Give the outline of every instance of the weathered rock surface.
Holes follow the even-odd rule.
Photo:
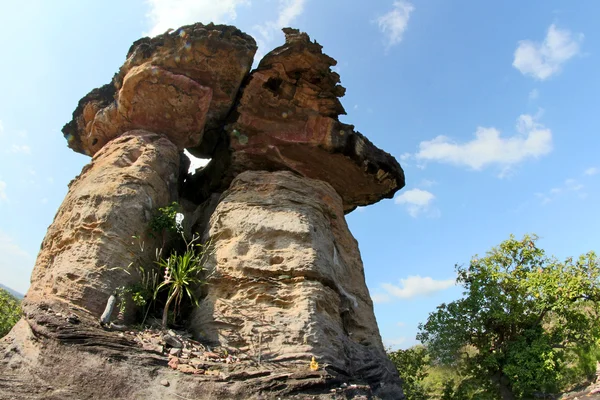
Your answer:
[[[81,101],[63,131],[72,149],[94,157],[73,182],[42,244],[24,304],[24,317],[0,345],[0,398],[49,399],[111,398],[300,399],[403,398],[397,371],[385,355],[366,284],[357,244],[348,229],[343,215],[356,207],[389,198],[404,185],[404,174],[397,161],[337,118],[344,110],[337,98],[344,94],[338,75],[330,70],[336,61],[321,52],[321,46],[296,30],[286,28],[286,44],[268,53],[251,76],[247,76],[257,47],[253,39],[231,26],[197,24],[133,43],[123,66],[110,83],[89,93]],[[200,343],[171,334],[156,334],[160,341],[131,338],[132,333],[108,331],[128,327],[97,324],[108,298],[118,288],[139,278],[122,270],[132,262],[145,266],[153,265],[154,249],[162,245],[147,235],[139,243],[131,237],[144,234],[155,210],[179,199],[186,216],[184,233],[208,232],[216,249],[200,307],[192,311],[191,330],[207,344],[206,352],[199,354]],[[199,156],[212,157],[212,162],[199,174],[188,176],[184,148]]]
[[[373,311],[373,306],[365,282],[363,268],[357,244],[347,227],[341,198],[329,184],[290,173],[256,171],[239,174],[225,193],[211,218],[209,231],[216,253],[209,269],[208,293],[192,317],[192,329],[202,339],[230,348],[252,353],[256,359],[273,362],[296,362],[305,365],[315,356],[318,362],[355,379],[371,384],[375,390],[385,393],[387,398],[401,398],[396,370],[385,355]]]
[[[69,309],[60,304],[35,303],[28,308],[25,316],[5,338],[0,339],[0,399],[47,400],[116,399],[176,399],[181,398],[215,400],[227,399],[240,400],[310,399],[314,400],[375,399],[369,386],[359,385],[332,371],[310,371],[308,364],[292,368],[281,364],[246,362],[227,363],[211,361],[211,357],[204,356],[200,363],[195,362],[198,358],[189,360],[172,358],[150,351],[146,351],[127,334],[102,330],[89,315],[81,314],[79,323],[73,324],[62,317]],[[192,374],[187,374],[169,367],[169,364],[185,365]]]
[[[334,59],[322,53],[320,44],[311,41],[307,34],[285,28],[286,43],[267,54],[251,76],[236,107],[237,119],[228,129],[230,136],[233,175],[248,170],[290,170],[307,177],[328,182],[342,197],[346,213],[356,207],[374,203],[384,198],[389,198],[405,184],[403,170],[392,156],[376,147],[360,133],[354,131],[354,127],[340,122],[337,117],[345,112],[337,97],[344,96],[345,90],[339,83],[339,75],[329,68],[337,63]]]
[[[110,142],[94,156],[91,162],[70,185],[69,191],[43,241],[31,278],[31,286],[26,296],[26,303],[32,303],[60,301],[81,308],[99,318],[111,293],[118,287],[135,278],[118,268],[126,268],[130,262],[141,262],[151,266],[154,255],[154,247],[161,247],[149,237],[142,238],[150,251],[142,252],[140,245],[132,236],[144,234],[155,209],[164,206],[177,199],[177,177],[179,161],[179,151],[165,136],[143,131],[131,131]]]
[[[129,130],[142,129],[167,135],[180,149],[199,145],[205,129],[211,131],[220,127],[231,108],[242,81],[249,71],[257,48],[254,39],[231,26],[217,25],[203,25],[198,23],[152,38],[144,38],[135,42],[130,49],[125,62],[111,83],[91,92],[81,100],[73,115],[73,120],[64,126],[63,132],[73,150],[86,154],[92,155],[113,138]]]

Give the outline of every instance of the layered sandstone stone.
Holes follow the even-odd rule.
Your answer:
[[[241,173],[224,194],[210,220],[209,232],[216,253],[209,269],[208,294],[192,316],[192,328],[201,339],[253,355],[258,360],[269,362],[296,362],[306,365],[313,355],[323,365],[356,379],[368,382],[378,389],[386,387],[385,392],[401,394],[394,367],[386,357],[373,311],[373,307],[365,281],[363,268],[357,243],[349,231],[345,220],[342,199],[330,185],[321,181],[305,178],[289,172],[258,172]]]
[[[352,126],[340,122],[337,117],[345,112],[338,98],[344,95],[345,89],[339,85],[339,75],[330,69],[337,61],[322,53],[320,44],[311,41],[307,34],[289,28],[284,30],[286,37],[286,43],[267,54],[251,76],[236,107],[237,119],[229,127],[233,175],[248,170],[290,170],[310,178],[322,180],[332,185],[342,198],[346,213],[357,207],[374,203],[384,198],[389,198],[405,184],[403,170],[392,156],[375,146]]]
[[[153,38],[142,38],[133,44],[125,62],[110,84],[94,90],[82,99],[63,131],[72,149],[93,156],[92,161],[70,185],[68,193],[44,239],[24,305],[24,317],[0,346],[0,399],[4,387],[12,386],[11,394],[21,398],[169,398],[304,399],[307,393],[316,398],[365,398],[402,399],[398,375],[384,352],[366,283],[358,247],[345,222],[344,213],[391,196],[404,185],[404,173],[394,158],[337,118],[345,111],[337,98],[344,94],[338,75],[330,70],[336,61],[321,52],[321,46],[297,30],[285,29],[286,43],[266,55],[255,72],[247,76],[257,46],[252,38],[231,26],[193,24]],[[148,267],[154,265],[154,249],[162,246],[156,239],[144,235],[155,210],[177,199],[186,213],[185,233],[206,232],[215,247],[200,307],[192,311],[189,329],[207,345],[221,345],[244,361],[237,364],[209,364],[201,378],[184,375],[167,367],[167,354],[149,353],[133,339],[135,334],[114,332],[97,324],[107,300],[117,287],[136,282],[136,276],[123,271],[132,262]],[[189,177],[182,149],[214,160],[200,173]],[[320,363],[317,371],[308,368],[312,356]],[[131,237],[142,235],[141,243]]]
[[[143,131],[131,131],[113,140],[94,156],[91,162],[69,186],[69,191],[45,236],[31,278],[31,286],[26,296],[27,304],[58,301],[86,311],[97,317],[101,314],[111,293],[136,277],[123,271],[131,262],[152,265],[155,247],[160,247],[156,240],[146,236],[148,224],[155,210],[177,199],[177,185],[179,161],[179,151],[165,136]],[[143,243],[132,237],[141,235]]]
[[[151,38],[144,38],[135,42],[129,50],[126,61],[111,83],[92,91],[80,101],[71,121],[62,130],[72,149],[85,154],[92,155],[113,138],[129,130],[143,129],[166,135],[181,149],[200,145],[205,130],[211,131],[221,127],[232,106],[241,84],[250,69],[257,46],[253,38],[230,26],[197,23]]]

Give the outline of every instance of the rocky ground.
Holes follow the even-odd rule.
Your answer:
[[[220,347],[213,348],[193,340],[187,332],[153,329],[121,331],[99,327],[99,323],[60,307],[44,305],[28,312],[27,317],[19,322],[7,337],[0,340],[0,399],[145,399],[149,398],[176,399],[376,399],[369,386],[354,381],[321,364],[317,366],[309,360],[302,363],[287,363],[258,362],[255,355],[236,352]]]

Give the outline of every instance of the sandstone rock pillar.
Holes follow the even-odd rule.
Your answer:
[[[179,151],[168,139],[161,135],[139,130],[126,133],[105,145],[69,186],[69,191],[46,234],[31,277],[31,286],[26,297],[27,304],[59,301],[87,311],[99,318],[111,293],[117,288],[133,278],[122,270],[131,262],[145,262],[152,265],[155,247],[161,247],[147,236],[144,246],[148,251],[142,252],[140,243],[131,236],[144,234],[154,211],[177,199],[177,183],[179,163]]]
[[[193,330],[203,339],[253,356],[257,362],[308,364],[313,355],[321,365],[350,378],[367,382],[377,389],[400,395],[397,373],[385,354],[367,287],[357,242],[352,236],[345,221],[341,196],[327,183],[286,172],[253,171],[238,175],[224,194],[210,221],[209,233],[215,247],[215,255],[209,270],[208,294],[192,317]]]

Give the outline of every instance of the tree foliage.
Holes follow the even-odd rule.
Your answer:
[[[467,267],[457,265],[457,282],[465,288],[463,299],[439,306],[421,326],[417,338],[426,346],[434,359],[443,364],[456,365],[460,362],[471,376],[481,379],[482,384],[489,384],[504,400],[557,391],[566,366],[565,355],[571,348],[594,345],[600,337],[598,318],[600,311],[600,270],[597,256],[592,252],[575,259],[569,258],[562,262],[545,255],[544,251],[536,246],[537,237],[525,235],[521,241],[511,237],[493,249],[483,258],[474,257]],[[470,345],[477,351],[465,355],[465,349]]]
[[[20,301],[14,297],[8,292],[5,290],[0,288],[0,338],[6,335],[18,321],[21,317],[22,313],[21,308]]]
[[[415,346],[405,350],[401,349],[388,353],[388,356],[395,366],[403,382],[403,390],[407,400],[424,400],[429,398],[426,390],[423,385],[423,379],[427,377],[427,368],[429,361],[426,349],[422,346]]]

